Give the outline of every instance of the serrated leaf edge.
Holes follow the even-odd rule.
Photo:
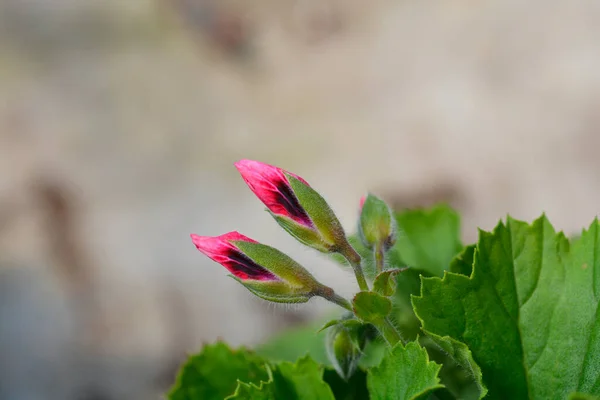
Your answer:
[[[404,350],[405,350],[410,346],[416,346],[419,350],[425,354],[425,365],[428,366],[432,364],[436,367],[435,375],[437,382],[434,386],[425,389],[411,397],[410,400],[418,399],[420,397],[435,390],[440,389],[445,387],[440,381],[439,375],[442,365],[430,360],[426,349],[421,346],[415,341],[410,341],[404,347],[401,342],[399,342],[387,351],[391,354],[398,346]],[[377,371],[382,368],[381,365],[374,367],[367,371],[369,372],[373,371],[373,372]]]

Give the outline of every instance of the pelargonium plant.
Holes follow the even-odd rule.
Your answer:
[[[570,240],[561,232],[557,233],[544,215],[530,224],[509,217],[491,232],[480,231],[478,243],[464,246],[460,240],[459,216],[444,204],[428,209],[394,211],[384,201],[371,193],[360,200],[356,233],[348,234],[324,198],[300,176],[262,162],[243,160],[234,164],[251,190],[264,203],[272,217],[287,232],[303,244],[321,252],[355,274],[358,290],[352,298],[343,298],[283,252],[233,231],[216,237],[191,235],[194,246],[208,257],[225,267],[234,279],[259,298],[276,303],[304,303],[317,296],[340,306],[340,314],[320,326],[292,330],[253,350],[242,347],[234,350],[221,341],[204,347],[199,354],[189,357],[168,396],[172,400],[251,399],[276,400],[391,399],[600,399],[600,227],[597,219],[577,237]]]

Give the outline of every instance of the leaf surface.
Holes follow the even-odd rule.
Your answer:
[[[190,357],[180,371],[175,384],[168,396],[170,400],[193,400],[222,399],[234,393],[238,381],[258,383],[262,380],[267,380],[268,376],[263,359],[257,355],[243,348],[233,350],[220,341],[212,345],[205,346],[199,354]]]
[[[387,352],[379,366],[368,370],[367,384],[371,400],[402,400],[421,399],[425,398],[434,391],[444,387],[439,382],[438,374],[441,366],[429,360],[426,350],[421,347],[415,342],[409,342],[405,347],[400,343],[396,344],[391,350]]]
[[[352,305],[355,315],[364,322],[371,323],[377,323],[383,320],[392,310],[392,303],[388,298],[374,292],[369,292],[363,291],[356,294],[353,300]]]
[[[332,390],[336,400],[368,400],[369,396],[366,378],[367,376],[365,371],[361,369],[357,370],[348,381],[343,380],[335,370],[331,369],[326,369],[324,373],[324,380],[328,383]]]
[[[562,233],[557,233],[543,215],[531,225],[509,218],[506,224],[501,223],[490,233],[482,231],[474,255],[473,271],[471,277],[449,272],[442,278],[423,278],[421,297],[413,297],[413,304],[426,332],[439,336],[448,336],[468,346],[476,363],[480,366],[490,399],[564,399],[574,392],[600,395],[600,319],[597,313],[600,296],[600,244],[599,225],[597,220],[571,245]]]
[[[323,367],[307,356],[300,359],[295,363],[283,362],[272,367],[269,381],[259,384],[239,382],[237,389],[234,395],[227,398],[231,400],[320,400],[336,400],[329,385],[323,379]]]
[[[427,210],[420,209],[408,210],[396,214],[398,229],[398,237],[395,245],[391,251],[398,254],[389,258],[399,257],[405,265],[393,265],[398,267],[407,266],[425,271],[430,275],[442,276],[443,272],[448,269],[450,263],[456,254],[460,252],[463,246],[460,237],[460,217],[454,210],[445,205],[439,205]]]

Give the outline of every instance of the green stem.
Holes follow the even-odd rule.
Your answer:
[[[329,301],[340,306],[341,307],[353,313],[353,310],[351,304],[348,300],[340,296],[331,288],[326,286],[322,286],[317,292],[316,294]]]
[[[397,330],[389,320],[388,318],[384,318],[382,322],[376,325],[376,327],[390,346],[394,346],[397,342],[402,341],[402,337]]]
[[[327,299],[334,303],[351,312],[353,312],[352,306],[351,305],[349,301],[342,297],[334,293],[333,297],[331,299]]]
[[[377,243],[374,250],[374,256],[376,265],[376,269],[377,273],[379,273],[383,271],[385,262],[385,254],[382,243]]]
[[[359,287],[361,291],[370,291],[362,269],[361,263],[362,259],[361,257],[347,241],[343,246],[339,248],[338,252],[347,259],[353,268]]]

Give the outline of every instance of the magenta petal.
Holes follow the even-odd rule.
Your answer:
[[[265,178],[266,180],[271,181],[283,180],[287,182],[287,178],[285,176],[286,173],[294,177],[302,182],[308,186],[310,186],[304,179],[297,175],[288,171],[282,169],[278,167],[257,161],[244,159],[234,163],[236,167],[243,175],[245,171],[251,173],[255,173]]]
[[[259,265],[241,252],[232,242],[235,241],[244,241],[254,243],[258,242],[236,232],[228,232],[230,233],[215,237],[200,236],[195,234],[191,234],[191,238],[197,249],[213,260],[219,263],[229,270],[236,277],[243,280],[279,280],[279,278],[263,267]]]
[[[277,167],[256,161],[248,160],[241,160],[234,164],[249,187],[268,208],[273,214],[289,217],[297,222],[309,227],[313,227],[313,224],[306,212],[301,206],[290,185],[286,173],[294,177],[309,186],[305,180],[296,175]]]
[[[366,200],[366,196],[363,195],[360,199],[359,202],[359,211],[362,212],[363,207]]]

